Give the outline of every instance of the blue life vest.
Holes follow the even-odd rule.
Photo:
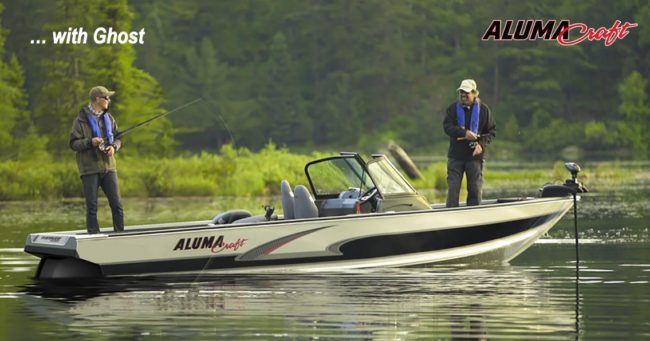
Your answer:
[[[476,102],[472,105],[471,112],[470,126],[469,128],[473,133],[477,134],[478,132],[479,123],[480,103]],[[462,105],[458,101],[456,104],[457,121],[459,126],[465,127],[465,113]]]
[[[104,125],[105,135],[107,139],[108,145],[112,145],[114,142],[114,135],[112,129],[112,123],[110,118],[108,112],[106,112],[101,115],[103,117]],[[88,121],[91,127],[93,137],[102,137],[102,135],[98,123],[97,119],[95,115],[91,113],[87,114]]]

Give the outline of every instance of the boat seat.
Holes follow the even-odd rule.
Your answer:
[[[284,219],[286,220],[295,218],[294,211],[294,193],[291,188],[289,182],[286,180],[281,180],[281,192],[282,206],[284,214]]]
[[[319,216],[317,207],[311,195],[306,187],[302,185],[298,185],[294,190],[294,216],[296,219],[311,218],[315,218]]]

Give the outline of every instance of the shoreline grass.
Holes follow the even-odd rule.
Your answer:
[[[336,154],[324,152],[314,152],[310,154],[297,154],[271,144],[257,152],[253,152],[245,148],[235,149],[227,144],[217,153],[203,153],[196,155],[162,159],[118,158],[118,171],[121,195],[125,197],[259,197],[279,195],[279,182],[285,178],[293,185],[302,184],[307,185],[304,169],[305,164],[314,159]],[[0,201],[29,200],[55,200],[63,198],[83,198],[82,188],[74,158],[68,159],[45,164],[33,161],[8,161],[0,163]],[[560,161],[555,162],[552,167],[542,168],[491,167],[499,162],[493,160],[484,170],[485,182],[484,189],[505,188],[536,188],[548,182],[561,182],[570,177]],[[617,162],[599,162],[584,168],[579,180],[590,187],[605,187],[650,180],[649,168],[642,166],[636,167],[622,166]],[[412,181],[415,188],[422,191],[433,190],[446,192],[446,162],[438,161],[421,168],[424,179]]]

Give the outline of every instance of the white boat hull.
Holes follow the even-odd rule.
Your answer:
[[[190,272],[245,273],[291,271],[313,272],[372,267],[397,267],[442,262],[508,262],[526,249],[555,225],[573,204],[572,197],[544,198],[450,209],[438,209],[391,213],[354,215],[245,224],[211,225],[206,221],[185,223],[132,226],[122,233],[88,234],[84,231],[29,234],[24,250],[43,258],[37,276],[41,278],[75,277],[88,272],[95,276],[111,276]]]

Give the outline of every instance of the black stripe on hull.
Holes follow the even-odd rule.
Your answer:
[[[437,251],[476,244],[506,237],[537,227],[557,217],[558,213],[514,221],[485,225],[434,231],[375,236],[349,241],[340,246],[341,255],[267,260],[239,261],[235,260],[235,256],[198,258],[109,265],[100,266],[104,275],[119,275],[153,273],[198,271],[282,265],[290,265],[349,260],[365,259],[425,252]]]
[[[521,220],[505,222],[481,226],[477,226],[444,230],[422,232],[394,235],[375,236],[352,241],[344,244],[340,247],[340,251],[345,255],[345,259],[359,259],[390,256],[420,252],[436,251],[480,243],[502,238],[534,228],[552,219],[556,215],[548,215]]]

